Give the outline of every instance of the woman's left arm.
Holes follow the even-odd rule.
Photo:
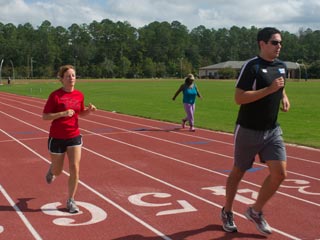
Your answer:
[[[203,98],[197,86],[196,85],[197,95],[201,100]]]
[[[96,111],[97,109],[93,104],[89,103],[88,107],[87,107],[82,111],[79,113],[79,117],[80,116],[82,117],[87,115],[89,114],[93,111]]]

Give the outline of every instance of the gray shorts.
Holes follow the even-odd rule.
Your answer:
[[[234,151],[234,165],[244,171],[250,169],[252,166],[256,155],[259,155],[260,161],[264,163],[269,160],[273,160],[286,161],[286,151],[284,143],[282,136],[282,131],[280,126],[273,129],[264,131],[260,131],[249,129],[236,125],[234,137],[234,144],[235,142]]]

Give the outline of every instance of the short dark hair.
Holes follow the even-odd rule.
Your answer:
[[[270,40],[273,34],[281,34],[281,33],[278,29],[271,27],[266,27],[262,29],[258,32],[257,37],[257,41],[259,44],[259,41],[264,41],[266,43]]]

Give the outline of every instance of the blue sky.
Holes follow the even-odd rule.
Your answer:
[[[16,25],[21,24],[30,23],[35,27],[39,26],[45,20],[50,21],[53,26],[59,26],[69,27],[72,23],[83,24],[89,24],[93,21],[100,21],[104,19],[109,19],[113,21],[126,21],[136,28],[142,27],[154,21],[166,21],[170,23],[177,20],[191,30],[196,27],[202,25],[210,29],[229,28],[233,26],[244,27],[250,28],[252,26],[260,27],[271,26],[294,33],[297,33],[301,29],[305,30],[310,27],[313,30],[320,30],[320,0],[269,0],[265,1],[257,0],[159,0],[60,0],[0,0],[0,22],[4,24],[8,23],[12,23]]]

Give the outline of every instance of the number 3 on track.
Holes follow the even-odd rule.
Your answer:
[[[60,217],[53,220],[53,223],[60,226],[80,226],[94,224],[102,221],[106,219],[107,218],[107,214],[105,211],[98,207],[89,203],[77,201],[77,205],[81,206],[81,207],[86,209],[90,212],[92,217],[89,221],[81,223],[75,223],[75,220],[71,217],[84,213],[80,211],[80,212],[75,214],[71,214],[67,212],[58,210],[58,206],[62,206],[60,202],[50,203],[45,205],[41,207],[42,212],[48,215]]]

